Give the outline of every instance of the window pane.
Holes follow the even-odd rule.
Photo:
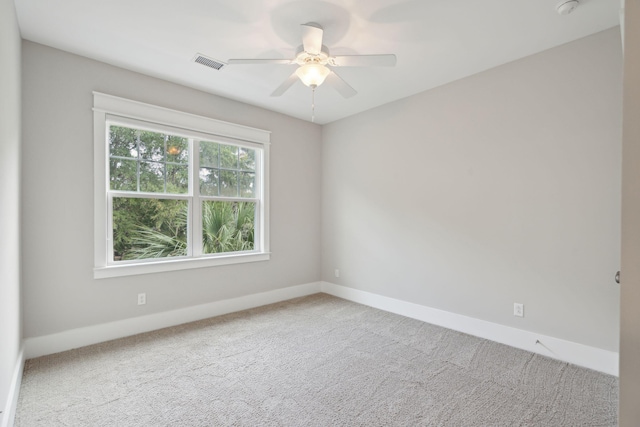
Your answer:
[[[251,170],[251,171],[255,170],[255,150],[247,148],[240,147],[239,152],[239,169],[246,170]]]
[[[170,257],[187,256],[187,224],[188,204],[187,200],[172,200],[113,197],[113,261]]]
[[[188,189],[189,173],[188,165],[178,165],[166,164],[167,176],[167,187],[166,192],[176,194],[183,194],[188,193]]]
[[[131,157],[137,158],[137,131],[134,129],[112,125],[109,129],[109,144],[110,156]]]
[[[220,194],[221,196],[234,197],[238,197],[238,190],[237,171],[220,170],[220,180],[219,178]]]
[[[245,251],[254,250],[254,242],[255,202],[238,202],[202,201],[203,253],[208,254],[215,253]]]
[[[165,145],[165,135],[160,133],[145,131],[139,131],[139,144],[140,158],[155,161],[162,161],[166,158],[164,157]]]
[[[238,147],[229,145],[224,145],[220,144],[220,167],[223,168],[238,169]]]
[[[188,139],[176,136],[168,136],[167,141],[166,156],[167,162],[182,163],[188,163],[189,156],[188,143]]]
[[[129,191],[137,191],[137,160],[130,160],[111,158],[109,162],[110,164],[110,189],[114,190]]]
[[[200,141],[200,166],[217,168],[219,165],[218,157],[219,147],[217,143],[206,141]]]
[[[243,172],[239,172],[240,176],[239,184],[240,196],[245,197],[251,198],[255,197],[255,173]]]
[[[154,162],[140,162],[140,191],[145,192],[165,192],[164,179],[165,166],[164,163]]]
[[[200,178],[200,194],[208,196],[219,196],[219,186],[218,182],[219,176],[219,171],[216,169],[204,168],[200,168],[199,174]]]

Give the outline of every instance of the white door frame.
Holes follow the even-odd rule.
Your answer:
[[[624,62],[623,119],[622,204],[622,245],[621,268],[620,382],[620,400],[619,425],[623,427],[637,427],[640,423],[640,0],[626,0],[624,16]]]

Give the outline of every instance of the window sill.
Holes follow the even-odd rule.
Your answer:
[[[270,260],[270,253],[266,252],[264,253],[238,254],[233,254],[211,258],[196,258],[172,260],[165,260],[140,264],[131,264],[115,265],[94,268],[94,279],[99,279],[117,277],[175,271],[243,263],[265,261]]]

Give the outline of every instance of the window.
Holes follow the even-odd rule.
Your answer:
[[[107,277],[264,260],[268,260],[268,160],[269,132],[232,124],[98,93],[94,93],[95,173],[95,278]]]

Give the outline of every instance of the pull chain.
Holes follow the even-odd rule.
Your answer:
[[[315,87],[312,87],[312,100],[311,105],[312,113],[311,122],[314,123],[315,119]]]

